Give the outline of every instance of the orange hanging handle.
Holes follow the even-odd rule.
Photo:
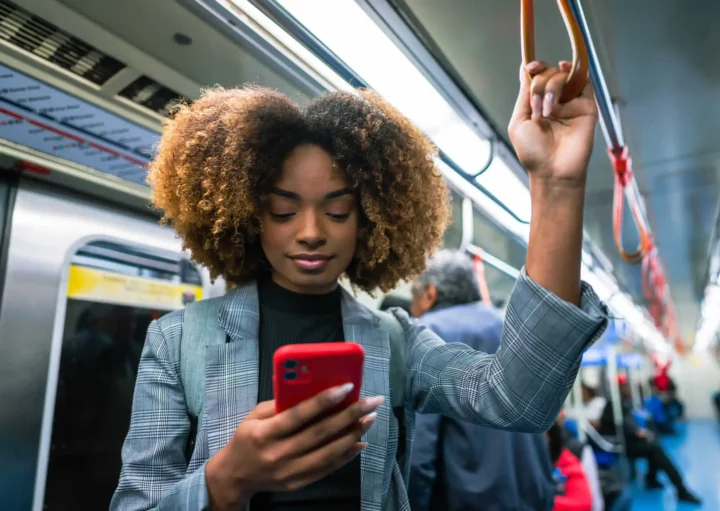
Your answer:
[[[573,68],[569,75],[560,97],[560,102],[567,102],[579,96],[587,83],[589,71],[589,60],[588,51],[579,24],[572,11],[569,0],[558,0],[557,2],[570,38],[573,57]],[[534,0],[521,0],[521,41],[523,66],[535,60]]]
[[[613,163],[615,178],[613,205],[613,234],[620,256],[630,264],[638,264],[652,248],[652,242],[643,218],[638,199],[631,184],[633,179],[630,159],[626,147],[620,153],[610,150],[610,157]],[[623,217],[625,197],[627,197],[631,213],[638,231],[639,241],[637,249],[632,252],[626,252],[623,247],[622,234]]]

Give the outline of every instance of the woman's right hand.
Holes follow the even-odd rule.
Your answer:
[[[236,509],[247,503],[255,493],[267,491],[280,492],[295,491],[321,479],[355,458],[367,446],[359,440],[375,421],[375,410],[385,399],[381,396],[367,398],[321,420],[317,420],[342,402],[352,389],[350,384],[328,390],[275,416],[274,401],[262,402],[239,424],[228,444],[209,460],[206,466],[206,478],[212,510]]]

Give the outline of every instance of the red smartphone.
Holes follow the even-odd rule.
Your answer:
[[[276,350],[273,359],[273,383],[275,399],[276,413],[280,413],[332,387],[351,383],[355,386],[344,401],[338,405],[337,409],[341,409],[359,400],[363,371],[364,351],[361,345],[348,342],[334,342],[332,343],[300,344],[286,345]]]

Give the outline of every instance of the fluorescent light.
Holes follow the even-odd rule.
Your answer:
[[[435,162],[437,167],[443,174],[452,187],[461,192],[461,194],[467,197],[481,210],[490,217],[495,219],[502,226],[527,244],[529,236],[529,225],[518,222],[502,208],[477,188],[472,185],[438,158]]]
[[[490,153],[489,141],[482,139],[460,116],[421,72],[354,0],[279,0],[283,7],[310,31],[366,82],[406,116],[468,173],[473,174],[481,170]]]
[[[371,18],[352,0],[279,0],[283,7],[310,31],[366,82],[417,126],[446,154],[468,174],[473,175],[482,170],[490,155],[490,142],[479,136]],[[476,180],[523,220],[529,220],[531,211],[529,190],[500,157],[496,157],[488,170]],[[519,223],[486,197],[478,205],[489,214],[500,217],[507,216],[507,222]]]
[[[315,74],[327,83],[324,84],[331,90],[339,90],[351,92],[356,90],[333,70],[303,45],[247,0],[217,0],[220,5],[234,13],[243,22],[256,32],[260,31],[265,32],[264,36],[273,38],[288,51],[294,54],[301,62],[305,64],[310,72]]]
[[[527,187],[508,166],[506,162],[499,157],[495,157],[489,168],[480,176],[475,180],[496,197],[520,218],[525,221],[529,221],[531,217],[531,206],[530,193]]]
[[[413,122],[441,149],[466,172],[472,175],[482,170],[490,154],[489,142],[477,135],[412,63],[354,1],[342,0],[306,2],[295,0],[281,0],[282,6],[385,98]],[[511,210],[519,219],[529,221],[531,208],[529,190],[500,157],[496,157],[490,167],[477,181]],[[333,90],[354,90],[349,84],[246,0],[220,0],[226,7],[230,2],[245,15],[297,55],[328,82]],[[476,206],[526,243],[530,227],[521,223],[445,164],[437,160],[438,166],[451,184],[464,195],[469,195]],[[336,21],[352,19],[353,23],[348,26]],[[363,45],[355,45],[352,40],[363,40]],[[376,59],[375,55],[383,55],[384,59]]]

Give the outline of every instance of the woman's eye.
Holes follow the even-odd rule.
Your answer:
[[[340,221],[348,219],[350,215],[349,213],[344,214],[340,214],[328,213],[328,216],[333,219],[336,220]]]
[[[277,213],[270,213],[270,215],[273,219],[278,220],[287,220],[294,216],[294,213],[287,213],[283,214]]]

